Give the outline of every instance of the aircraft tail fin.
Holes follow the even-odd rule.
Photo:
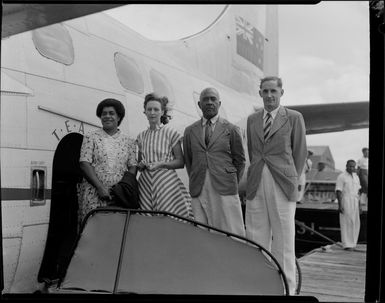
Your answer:
[[[165,49],[183,66],[195,69],[240,92],[255,96],[258,92],[259,80],[265,75],[278,75],[278,11],[276,5],[227,5],[213,23],[200,32],[176,41],[158,42],[160,46]]]

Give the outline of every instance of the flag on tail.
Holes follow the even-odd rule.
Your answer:
[[[244,58],[249,61],[262,70],[263,70],[264,44],[264,37],[255,27],[242,17],[235,17],[236,25],[236,37],[237,53]]]

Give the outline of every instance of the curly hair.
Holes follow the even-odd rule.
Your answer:
[[[155,93],[150,93],[146,95],[144,101],[144,109],[146,109],[146,106],[148,102],[153,101],[157,101],[161,104],[161,108],[164,112],[165,113],[161,116],[160,121],[163,124],[167,124],[171,118],[171,116],[167,114],[168,109],[167,105],[169,101],[167,97],[163,96],[160,96]]]
[[[102,112],[105,107],[113,107],[115,110],[117,114],[120,119],[118,123],[118,127],[121,123],[125,115],[125,109],[122,103],[118,100],[112,98],[108,98],[106,99],[105,99],[98,104],[96,111],[96,116],[100,118],[101,118]]]

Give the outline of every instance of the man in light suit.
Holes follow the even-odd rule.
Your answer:
[[[266,77],[261,80],[259,93],[263,100],[265,106],[248,117],[247,126],[247,141],[250,164],[247,177],[245,222],[246,226],[246,236],[271,251],[282,267],[287,277],[290,294],[294,294],[296,285],[295,274],[295,215],[299,178],[304,166],[307,153],[304,119],[299,112],[280,106],[280,99],[283,94],[282,81],[279,77]]]
[[[239,128],[218,115],[218,111],[221,103],[218,91],[213,88],[206,88],[201,92],[198,104],[203,114],[202,118],[186,128],[184,134],[183,145],[186,168],[189,176],[189,186],[192,202],[191,202],[195,220],[244,237],[245,233],[240,200],[238,194],[238,183],[243,173],[245,165],[245,155]]]

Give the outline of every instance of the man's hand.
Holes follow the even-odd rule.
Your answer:
[[[343,214],[344,212],[344,207],[342,206],[341,205],[338,209],[339,213]]]

